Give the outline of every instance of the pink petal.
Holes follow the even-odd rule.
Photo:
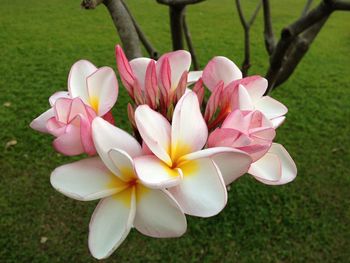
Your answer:
[[[115,49],[116,59],[118,71],[124,86],[127,90],[129,94],[133,95],[133,87],[135,79],[135,76],[127,59],[122,49],[118,44]]]
[[[268,86],[268,81],[264,78],[260,76],[256,75],[254,76],[250,76],[237,81],[237,82],[245,87],[250,95],[252,101],[254,102],[261,98],[264,94]]]
[[[145,91],[145,81],[146,71],[148,66],[151,61],[155,61],[154,60],[147,58],[142,57],[140,58],[136,58],[132,60],[129,62],[130,64],[131,69],[134,74],[135,77],[138,81],[140,85],[141,90]]]
[[[50,96],[49,100],[50,106],[53,106],[55,103],[57,99],[62,98],[70,98],[70,96],[69,92],[65,91],[59,91]]]
[[[75,126],[70,124],[71,125],[67,125],[65,133],[60,136],[53,141],[53,147],[59,152],[65,155],[70,156],[76,155],[80,154],[84,152],[84,148],[82,144],[80,132],[80,127]]]
[[[215,88],[219,81],[223,81],[225,87],[231,82],[238,79],[242,79],[242,74],[240,70],[232,61],[225,57],[217,56],[212,59],[206,66],[203,71],[203,75],[202,77],[205,84],[212,92]]]
[[[191,63],[191,57],[190,53],[184,50],[177,50],[179,51],[175,51],[168,53],[167,53],[160,57],[158,61],[157,62],[157,70],[158,74],[157,74],[159,77],[160,70],[166,58],[168,59],[170,67],[171,77],[171,89],[175,89],[177,86],[182,75],[184,71],[188,71],[190,67]]]
[[[31,128],[40,132],[47,133],[49,132],[46,127],[47,123],[50,118],[54,117],[54,112],[53,108],[50,108],[50,109],[46,111],[36,118],[30,123],[30,126]]]

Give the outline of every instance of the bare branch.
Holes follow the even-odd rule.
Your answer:
[[[307,0],[307,1],[302,12],[301,17],[305,16],[309,10],[313,1],[314,0]]]
[[[179,5],[185,5],[194,4],[205,1],[206,0],[157,0],[158,3],[166,5],[174,5],[172,6]]]
[[[250,22],[247,22],[242,9],[240,0],[235,0],[237,10],[239,15],[240,21],[243,27],[244,33],[244,52],[245,50],[244,60],[242,64],[242,73],[244,77],[247,76],[249,68],[251,67],[250,60],[250,29],[261,7],[261,1],[259,0],[259,1],[256,8],[253,13],[249,21]]]
[[[269,86],[266,92],[267,94],[272,90],[276,83],[280,71],[283,66],[285,55],[287,54],[288,50],[299,34],[303,32],[311,27],[315,24],[327,17],[335,10],[334,3],[332,0],[325,0],[313,9],[305,16],[300,18],[290,25],[282,30],[281,37],[274,51],[271,56],[270,61],[270,66],[266,75],[269,82]]]
[[[262,5],[262,2],[259,0],[259,1],[256,8],[251,17],[248,23],[248,26],[251,27],[255,20],[259,12]]]
[[[81,2],[81,6],[86,9],[95,9],[99,4],[103,3],[103,0],[84,0]]]
[[[180,50],[184,49],[183,40],[183,31],[182,33],[183,25],[183,19],[185,7],[184,5],[170,5],[169,7],[170,25],[171,29],[172,41],[173,50]]]
[[[136,57],[141,57],[142,55],[138,36],[132,20],[121,0],[104,0],[103,2],[107,8],[109,12],[116,27],[123,45],[126,55],[129,60]]]
[[[350,1],[344,0],[335,0],[337,1],[333,1],[334,9],[337,10],[341,10],[345,11],[350,10]]]
[[[128,13],[133,23],[139,38],[151,58],[156,59],[158,58],[158,53],[152,45],[146,36],[143,32],[133,16],[130,11],[128,7],[125,3],[126,2],[122,1],[123,4],[125,9]]]
[[[195,70],[198,70],[199,68],[199,66],[197,58],[193,45],[191,35],[189,29],[187,25],[186,19],[186,15],[184,12],[183,19],[182,23],[185,37],[188,48],[191,54],[192,60],[194,67]]]
[[[272,26],[270,9],[270,5],[269,0],[262,0],[263,5],[264,23],[264,32],[265,46],[268,53],[270,55],[272,54],[275,48],[276,42],[275,44],[275,39]]]
[[[279,71],[277,79],[274,88],[278,87],[281,84],[287,80],[292,74],[302,59],[309,49],[312,43],[328,19],[329,15],[308,29],[303,33],[297,37],[293,44],[288,51],[286,55],[284,60],[282,69]]]

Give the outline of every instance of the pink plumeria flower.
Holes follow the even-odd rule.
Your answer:
[[[283,146],[272,142],[275,136],[275,130],[271,122],[259,111],[247,112],[236,110],[227,116],[221,127],[212,132],[209,137],[208,144],[209,147],[225,146],[235,148],[243,151],[249,154],[252,158],[253,162],[249,168],[248,173],[254,176],[257,180],[266,184],[275,185],[285,184],[294,180],[297,173],[296,165],[288,153]],[[226,172],[229,169],[224,165],[218,162],[217,164],[221,172],[226,185],[230,184],[240,176],[235,177]]]
[[[260,159],[269,149],[271,146],[276,133],[272,123],[259,111],[247,111],[235,110],[228,115],[220,128],[218,128],[211,133],[208,140],[208,147],[214,147],[223,146],[236,148],[248,153],[252,157],[253,161]]]
[[[211,157],[216,156],[221,165],[230,165],[231,175],[236,176],[247,171],[251,162],[249,155],[239,150],[226,147],[220,147],[202,150],[207,141],[208,132],[206,124],[201,114],[197,97],[193,92],[189,91],[178,103],[175,108],[171,126],[166,118],[146,105],[139,106],[136,110],[135,115],[136,124],[142,138],[148,148],[153,154],[142,156],[135,158],[135,168],[140,179],[143,184],[156,189],[168,188],[180,205],[185,213],[196,216],[207,217],[215,215],[223,209],[227,201],[227,192],[220,172]]]
[[[100,116],[113,123],[114,121],[110,111],[117,99],[118,93],[118,83],[114,71],[108,67],[104,67],[97,69],[91,62],[84,60],[80,60],[73,65],[70,71],[68,81],[68,92],[63,91],[57,92],[51,96],[49,100],[51,108],[32,121],[30,125],[33,129],[54,135],[56,138],[53,143],[55,149],[60,152],[66,155],[77,155],[85,152],[92,156],[96,152],[91,135],[91,125],[92,121],[96,116]]]
[[[86,201],[101,199],[92,216],[89,227],[89,248],[92,255],[98,259],[106,258],[113,253],[126,238],[133,226],[141,233],[152,237],[164,238],[181,236],[186,230],[187,225],[185,216],[178,203],[166,190],[156,189],[151,189],[141,183],[134,168],[134,158],[142,154],[141,146],[131,135],[100,118],[96,117],[93,122],[93,139],[100,157],[90,158],[58,167],[51,175],[51,183],[55,189],[67,196],[77,200]]]
[[[189,52],[182,50],[167,53],[161,56],[158,61],[148,58],[143,57],[134,59],[129,62],[126,57],[121,47],[117,44],[116,49],[116,57],[118,70],[122,81],[130,96],[136,101],[138,105],[143,104],[149,105],[152,109],[156,109],[160,102],[165,109],[169,106],[173,99],[176,99],[176,92],[180,93],[177,97],[178,100],[184,93],[187,86],[197,81],[202,76],[202,71],[198,71],[188,72],[191,64],[191,56]]]
[[[267,90],[268,84],[267,80],[265,78],[258,76],[254,76],[243,78],[240,70],[232,61],[225,57],[219,56],[212,58],[203,71],[203,76],[202,76],[204,84],[213,92],[217,87],[220,82],[223,82],[223,90],[224,88],[223,96],[227,96],[229,94],[229,90],[233,90],[233,98],[231,106],[231,111],[237,109],[253,111],[258,110],[262,112],[267,118],[271,120],[273,124],[276,128],[283,123],[285,119],[284,115],[288,112],[287,108],[281,103],[269,96],[264,96],[265,91]]]

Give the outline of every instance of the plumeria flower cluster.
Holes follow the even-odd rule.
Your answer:
[[[118,94],[118,82],[113,70],[108,67],[97,68],[86,60],[77,61],[72,67],[68,79],[68,92],[58,92],[49,97],[50,108],[30,123],[33,129],[54,135],[53,147],[63,155],[76,155],[87,153],[90,157],[55,168],[51,175],[51,184],[56,190],[69,197],[81,201],[100,200],[91,218],[89,229],[89,250],[96,259],[107,258],[117,249],[133,227],[145,235],[158,238],[180,237],[187,229],[186,215],[211,218],[221,212],[227,203],[227,186],[246,173],[252,175],[257,181],[271,185],[279,185],[289,183],[296,177],[297,169],[291,157],[282,145],[273,142],[277,128],[285,119],[287,108],[279,102],[264,94],[267,88],[267,81],[259,76],[242,78],[242,73],[234,63],[225,57],[214,57],[202,71],[190,72],[191,56],[187,51],[176,51],[165,54],[157,61],[147,58],[138,58],[128,61],[121,47],[116,46],[117,67],[123,84],[131,99],[127,109],[129,119],[134,131],[133,135],[115,126],[111,110],[116,102]],[[211,92],[208,101],[204,99],[205,87]]]

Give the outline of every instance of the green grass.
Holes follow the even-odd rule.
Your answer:
[[[287,105],[289,109],[287,121],[278,131],[277,141],[284,144],[298,165],[298,177],[293,183],[280,187],[264,186],[247,175],[231,186],[228,205],[220,215],[207,219],[188,217],[188,231],[183,237],[176,239],[154,239],[146,237],[133,230],[125,242],[106,262],[325,262],[348,262],[350,255],[350,151],[350,106],[350,13],[340,12],[332,15],[305,58],[289,81],[275,91],[272,95]],[[78,202],[61,195],[50,186],[49,179],[50,172],[56,167],[75,159],[61,156],[53,151],[50,136],[37,133],[29,128],[30,121],[48,107],[47,99],[54,91],[65,89],[69,68],[77,59],[86,58],[99,66],[106,65],[115,67],[114,45],[119,42],[109,15],[103,6],[93,11],[80,10],[79,1],[59,0],[42,1],[36,0],[6,0],[1,2],[0,15],[0,125],[0,262],[92,262],[87,245],[88,223],[96,202]],[[202,67],[213,55],[226,55],[240,65],[242,60],[242,32],[232,0],[216,1],[211,0],[188,8],[188,22],[191,27],[194,42]],[[170,50],[168,9],[149,0],[132,0],[130,7],[143,29],[161,53]],[[282,27],[298,17],[304,1],[276,1],[272,2],[273,20],[277,35]],[[265,74],[267,57],[263,46],[261,12],[252,31],[252,48],[253,66],[249,74]],[[124,129],[129,129],[126,116],[127,94],[122,88],[115,111],[117,124]],[[254,1],[243,1],[247,12],[252,10]],[[5,148],[6,142],[16,139],[18,144]],[[42,244],[41,237],[47,237],[47,241]]]

